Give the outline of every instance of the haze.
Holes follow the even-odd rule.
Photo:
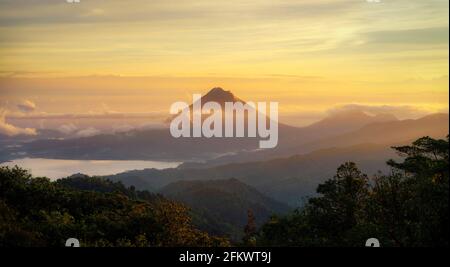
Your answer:
[[[160,121],[167,116],[171,104],[176,101],[188,101],[193,93],[206,93],[211,87],[220,86],[249,101],[279,101],[280,120],[293,125],[308,125],[337,110],[346,109],[360,109],[372,113],[390,113],[400,118],[416,118],[431,113],[448,111],[448,1],[441,0],[425,1],[417,0],[369,2],[364,0],[341,1],[321,0],[295,1],[291,0],[213,1],[207,0],[163,1],[82,0],[80,4],[68,4],[65,0],[19,1],[1,0],[0,5],[0,105],[2,113],[2,124],[8,123],[23,130],[48,127],[53,123],[48,119],[57,116],[65,119],[52,124],[79,127],[83,117],[89,116],[93,120],[86,124],[87,129],[103,123],[95,120],[119,116],[128,123],[117,122],[118,129]]]

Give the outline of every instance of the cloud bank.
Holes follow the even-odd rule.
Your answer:
[[[5,117],[7,112],[5,109],[1,109],[0,112],[0,135],[12,136],[21,135],[36,135],[36,129],[30,128],[21,128],[13,125],[7,122]]]
[[[18,104],[17,103],[17,108],[21,111],[25,113],[29,113],[34,111],[36,108],[36,104],[33,102],[29,100],[25,100]]]
[[[389,114],[394,115],[400,119],[417,118],[428,115],[435,112],[428,110],[419,108],[414,106],[406,105],[375,105],[353,104],[346,104],[338,106],[332,108],[327,111],[328,114],[335,114],[340,112],[351,111],[361,111],[372,115]]]

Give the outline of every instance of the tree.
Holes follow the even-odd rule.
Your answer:
[[[80,176],[68,178],[53,182],[46,178],[34,178],[25,170],[18,168],[0,167],[0,246],[64,246],[67,237],[77,237],[84,246],[229,246],[228,240],[212,236],[195,228],[192,223],[188,210],[184,205],[145,191],[137,191],[132,188],[126,188],[123,184],[96,177]]]
[[[339,167],[336,174],[333,178],[318,186],[317,191],[321,196],[311,198],[303,208],[281,218],[273,218],[261,227],[258,236],[257,244],[267,246],[362,246],[367,238],[372,237],[378,238],[383,246],[448,246],[449,236],[448,228],[449,222],[449,138],[437,140],[429,137],[424,137],[417,140],[408,146],[393,147],[404,159],[401,163],[390,159],[387,163],[393,168],[390,174],[376,174],[370,182],[367,176],[359,171],[354,163],[345,163]]]
[[[342,244],[350,244],[352,241],[347,232],[357,225],[363,215],[363,211],[368,195],[369,186],[367,176],[360,171],[353,162],[346,162],[339,167],[336,174],[333,179],[327,180],[324,184],[320,184],[316,191],[323,196],[310,199],[307,209],[310,224],[314,225],[318,231],[316,231],[319,236],[327,236],[324,240],[325,245]]]
[[[247,223],[244,229],[244,235],[243,239],[244,245],[249,246],[254,246],[255,244],[255,235],[257,231],[257,229],[255,219],[253,212],[249,209],[247,212]]]
[[[376,178],[372,198],[370,216],[379,227],[381,234],[385,234],[385,241],[397,246],[448,246],[449,234],[448,230],[449,220],[449,144],[447,135],[447,140],[438,140],[427,137],[420,138],[408,146],[393,147],[404,159],[403,163],[391,160],[387,162],[393,169],[393,173],[389,175],[382,175]]]
[[[441,182],[445,182],[445,179],[448,179],[449,161],[449,136],[447,136],[447,140],[441,139],[436,140],[427,136],[428,137],[423,137],[413,142],[412,145],[406,146],[393,147],[397,152],[397,153],[405,158],[403,162],[399,163],[393,160],[390,160],[386,163],[395,169],[405,172],[405,174],[411,176],[415,175],[426,176],[435,176],[432,178],[444,180]]]

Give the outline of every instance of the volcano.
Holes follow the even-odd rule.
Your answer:
[[[277,148],[259,151],[259,139],[247,137],[239,138],[172,138],[169,129],[143,129],[111,134],[104,134],[88,137],[68,139],[53,139],[39,140],[23,143],[21,148],[11,148],[5,153],[13,153],[26,152],[29,157],[76,159],[105,159],[174,160],[186,162],[209,160],[210,165],[222,164],[232,162],[243,162],[253,160],[265,160],[282,156],[307,153],[319,148],[356,145],[362,142],[366,142],[389,144],[397,144],[403,140],[407,141],[416,138],[427,135],[440,137],[437,133],[448,132],[448,114],[437,116],[438,120],[431,117],[415,120],[399,120],[391,115],[373,116],[359,112],[346,112],[338,114],[332,114],[323,120],[309,126],[299,128],[279,123],[279,142]],[[208,91],[201,99],[203,103],[213,101],[222,104],[228,102],[245,102],[230,91],[217,87]]]
[[[222,105],[226,102],[240,102],[245,103],[245,102],[234,95],[231,91],[227,91],[220,87],[216,87],[211,89],[208,93],[201,98],[202,103],[211,102],[216,102]]]

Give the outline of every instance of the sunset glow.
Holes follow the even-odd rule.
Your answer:
[[[330,110],[351,104],[362,106],[387,106],[400,118],[415,117],[434,112],[448,112],[448,1],[441,0],[427,1],[414,0],[370,2],[362,0],[340,1],[295,1],[291,0],[225,1],[188,0],[182,1],[106,1],[84,0],[77,4],[69,4],[62,0],[40,1],[0,1],[0,99],[2,106],[9,105],[10,117],[14,112],[10,106],[26,99],[36,104],[36,113],[73,113],[104,112],[105,108],[123,113],[167,112],[172,101],[187,100],[192,93],[204,93],[212,87],[220,86],[246,99],[254,101],[280,101],[280,116],[292,124],[305,125],[324,117]]]

